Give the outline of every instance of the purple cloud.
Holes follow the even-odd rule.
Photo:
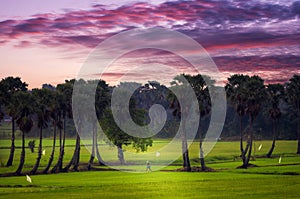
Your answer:
[[[179,31],[195,39],[208,50],[224,72],[232,71],[237,72],[267,69],[271,71],[278,71],[288,67],[294,72],[299,70],[300,42],[300,0],[288,4],[271,1],[252,0],[246,1],[220,0],[222,1],[206,0],[198,1],[194,0],[186,1],[177,0],[154,5],[144,2],[125,5],[113,9],[102,5],[95,5],[88,10],[69,11],[62,14],[55,14],[45,13],[32,16],[28,19],[0,21],[0,45],[5,45],[14,41],[14,46],[20,48],[26,48],[32,44],[56,48],[76,49],[80,44],[84,48],[91,49],[107,38],[117,33],[137,27],[148,27],[161,26]],[[158,61],[163,64],[169,63],[183,69],[183,64],[178,64],[172,56],[163,53]],[[144,62],[156,62],[152,59],[145,59]],[[275,51],[280,56],[273,57]]]

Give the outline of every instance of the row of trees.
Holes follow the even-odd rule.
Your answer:
[[[44,129],[51,126],[53,131],[53,146],[47,166],[43,169],[43,173],[66,171],[70,169],[78,170],[80,154],[80,135],[76,132],[76,143],[72,159],[69,163],[63,165],[65,142],[67,131],[67,123],[72,122],[72,93],[75,79],[56,86],[44,85],[42,89],[35,89],[28,91],[26,83],[22,82],[20,78],[6,77],[0,83],[0,102],[1,112],[0,116],[9,115],[12,121],[12,128],[10,153],[6,166],[12,166],[14,158],[16,124],[22,133],[22,148],[19,166],[16,173],[21,174],[25,159],[25,134],[29,133],[35,123],[39,130],[39,142],[37,160],[30,174],[36,173],[39,167],[42,154]],[[296,115],[298,119],[298,143],[297,154],[300,154],[300,75],[295,75],[285,84],[273,84],[265,85],[263,79],[258,76],[250,76],[237,74],[229,77],[225,88],[228,99],[239,118],[240,149],[242,164],[241,168],[247,168],[251,157],[255,132],[253,126],[262,109],[267,107],[269,116],[273,124],[272,146],[266,156],[270,158],[275,146],[277,130],[276,126],[284,108],[288,110],[296,110]],[[139,85],[130,102],[130,113],[136,123],[143,126],[149,122],[149,117],[147,111],[152,105],[158,103],[165,107],[168,113],[168,123],[179,121],[183,111],[177,98],[167,87],[156,82],[150,82],[144,85]],[[114,87],[110,87],[105,81],[100,80],[96,90],[95,103],[96,113],[98,120],[108,137],[118,148],[118,157],[121,164],[125,163],[122,146],[131,144],[138,150],[144,151],[153,144],[151,138],[141,139],[125,134],[114,121],[110,107],[111,94]],[[202,145],[205,132],[204,127],[211,110],[210,87],[216,86],[215,81],[208,77],[199,74],[194,76],[184,74],[175,77],[171,87],[179,87],[184,85],[183,77],[187,80],[193,89],[198,100],[200,117],[198,133],[199,143],[199,158],[201,165],[201,170],[206,170]],[[99,152],[96,124],[93,129],[92,153],[87,168],[91,170],[95,156],[101,166],[105,163]],[[189,160],[187,142],[189,132],[182,132],[183,167],[188,171],[192,170]],[[58,160],[53,166],[57,136],[59,136],[59,151]],[[162,131],[175,131],[166,125]],[[85,85],[96,82],[79,80]],[[248,122],[245,128],[242,124],[246,117]]]

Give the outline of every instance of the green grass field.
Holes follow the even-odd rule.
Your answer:
[[[0,198],[90,198],[94,197],[103,198],[241,198],[295,198],[299,197],[300,179],[300,156],[295,155],[296,147],[296,141],[278,141],[274,153],[274,157],[270,159],[260,157],[266,154],[271,144],[271,141],[256,141],[254,159],[251,163],[258,166],[247,169],[236,169],[241,163],[238,157],[239,153],[239,142],[218,142],[213,149],[206,157],[207,165],[217,172],[194,172],[190,173],[182,172],[173,172],[182,166],[180,158],[170,165],[164,168],[160,171],[145,173],[129,173],[118,171],[105,171],[75,172],[56,174],[39,175],[31,176],[33,183],[26,182],[26,176],[14,177],[0,177]],[[198,151],[199,143],[195,142],[190,146],[190,158],[193,166],[198,166]],[[33,154],[26,148],[26,158],[24,172],[29,171],[34,163],[36,158],[36,152]],[[47,153],[42,158],[41,165],[41,169],[45,166],[48,160],[52,142],[52,139],[45,139],[44,144]],[[12,172],[16,169],[19,159],[20,149],[17,149],[15,159],[14,166],[9,168],[4,167],[0,167],[0,173]],[[156,140],[148,152],[156,152],[170,140]],[[89,160],[89,153],[85,147],[81,147],[81,167],[85,167],[84,164]],[[9,153],[8,149],[0,149],[1,165],[5,164]],[[73,147],[66,147],[65,164],[72,158]],[[131,147],[127,147],[125,154],[126,161],[130,162],[131,156],[126,154],[134,151]],[[10,146],[10,140],[0,140],[0,147]],[[67,140],[67,145],[74,145],[75,140]],[[144,170],[146,166],[136,166],[136,170]],[[262,149],[258,152],[257,147],[262,144]],[[279,164],[278,160],[281,155],[283,161]],[[157,166],[153,160],[153,170]],[[19,139],[15,145],[20,146]],[[111,155],[117,156],[113,152]]]

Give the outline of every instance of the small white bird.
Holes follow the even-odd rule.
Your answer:
[[[32,179],[27,175],[26,176],[26,180],[30,183],[32,183]]]
[[[159,157],[160,156],[160,152],[156,152],[156,157]]]
[[[262,146],[262,144],[260,144],[260,146],[258,148],[259,152],[261,150]]]
[[[44,149],[42,152],[42,155],[45,155],[46,153],[46,151]]]
[[[282,160],[282,159],[281,155],[278,162],[280,164]]]

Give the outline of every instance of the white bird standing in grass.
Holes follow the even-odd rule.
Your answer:
[[[42,152],[42,155],[45,155],[46,153],[46,151],[44,149]]]
[[[27,175],[26,176],[26,180],[30,183],[32,183],[32,179]]]
[[[281,155],[278,162],[280,164],[282,160],[282,159]]]
[[[160,152],[156,152],[156,157],[159,157],[160,156]]]
[[[260,144],[260,146],[258,148],[259,152],[261,150],[262,146],[262,144]]]

